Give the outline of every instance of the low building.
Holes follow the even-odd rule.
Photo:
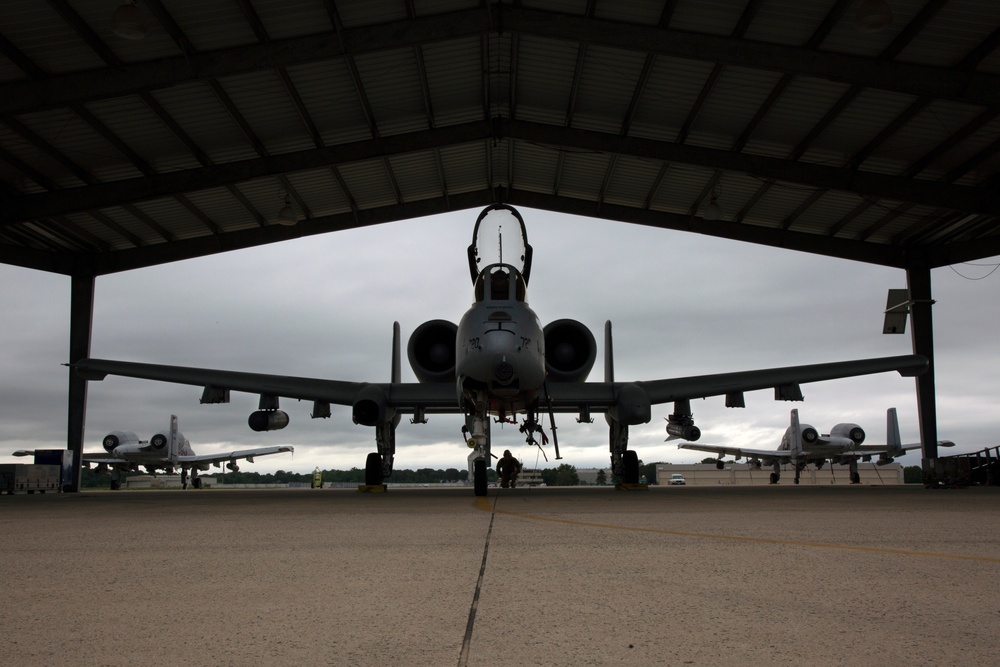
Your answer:
[[[680,473],[685,476],[686,486],[699,485],[769,485],[772,467],[754,468],[745,463],[727,462],[723,469],[719,469],[713,464],[656,464],[656,475],[659,485],[666,485],[672,473]],[[828,463],[818,470],[812,464],[800,473],[800,485],[850,485],[849,465],[834,465]],[[862,484],[873,485],[904,484],[904,473],[901,464],[895,462],[884,466],[878,466],[871,462],[858,464],[858,470]],[[794,469],[789,465],[783,465],[781,471],[781,476],[778,484],[794,484]]]

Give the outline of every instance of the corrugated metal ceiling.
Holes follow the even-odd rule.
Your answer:
[[[1000,118],[1000,5],[993,0],[888,0],[893,21],[880,32],[862,32],[855,26],[856,0],[566,0],[487,3],[456,0],[138,0],[148,35],[126,40],[111,31],[117,0],[6,0],[0,8],[0,261],[59,273],[99,274],[356,226],[484,205],[497,201],[702,233],[902,267],[937,266],[1000,254]],[[294,227],[275,223],[286,196],[300,216]],[[705,215],[714,200],[720,213]]]

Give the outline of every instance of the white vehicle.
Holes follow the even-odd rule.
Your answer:
[[[684,475],[679,473],[675,473],[670,476],[669,483],[671,485],[686,485],[686,481]]]

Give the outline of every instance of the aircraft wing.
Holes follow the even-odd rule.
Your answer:
[[[85,380],[102,380],[108,375],[113,375],[306,400],[326,402],[339,405],[353,405],[360,391],[371,386],[379,387],[386,394],[387,406],[405,412],[419,408],[429,413],[460,413],[454,385],[450,383],[370,383],[321,379],[98,359],[85,359],[69,365]],[[570,412],[584,408],[601,410],[615,405],[623,387],[639,387],[652,405],[679,400],[709,397],[772,388],[777,391],[792,387],[784,396],[795,398],[797,384],[892,371],[905,376],[917,375],[927,369],[928,359],[919,355],[900,356],[756,370],[629,383],[615,382],[553,382],[548,385],[549,403],[555,412]]]
[[[904,376],[914,376],[926,371],[928,360],[919,354],[786,367],[629,383],[550,383],[548,388],[554,409],[571,410],[576,406],[587,406],[591,408],[606,408],[612,406],[622,388],[630,384],[641,388],[652,405],[680,400],[702,398],[772,388],[782,392],[782,397],[794,401],[798,384],[893,371],[897,371]]]
[[[82,455],[82,462],[85,464],[106,464],[111,465],[116,464],[129,463],[126,459],[113,457],[104,452],[96,452],[90,453],[84,452]]]
[[[736,458],[745,457],[751,459],[771,459],[790,460],[790,452],[781,450],[761,450],[715,445],[688,443],[678,445],[678,448],[694,450],[707,452],[724,456],[732,456]]]
[[[359,392],[368,386],[377,386],[385,391],[388,406],[404,411],[419,407],[429,412],[459,412],[454,383],[427,384],[415,383],[371,383],[329,380],[288,376],[162,365],[98,359],[85,359],[70,365],[86,380],[102,380],[108,375],[113,375],[259,394],[314,401],[321,401],[339,405],[353,405]]]
[[[867,455],[873,454],[888,453],[892,448],[883,444],[881,445],[860,445],[855,447],[852,453],[857,453]],[[920,450],[922,447],[921,443],[902,444],[899,449],[903,451]],[[956,446],[954,442],[946,440],[940,440],[936,442],[938,447],[951,447]]]
[[[201,455],[178,456],[177,461],[182,464],[213,464],[226,462],[238,459],[247,459],[251,461],[254,457],[288,452],[294,452],[294,447],[285,445],[287,446],[277,446],[231,451],[233,452]]]

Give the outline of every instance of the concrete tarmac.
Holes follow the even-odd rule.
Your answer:
[[[491,489],[487,498],[474,498],[471,489],[391,489],[386,494],[363,494],[350,490],[132,491],[0,496],[0,571],[5,586],[0,611],[0,663],[25,667],[41,665],[501,665],[988,665],[1000,652],[1000,489],[926,490],[921,487],[782,487],[662,487],[626,492],[605,488]]]

